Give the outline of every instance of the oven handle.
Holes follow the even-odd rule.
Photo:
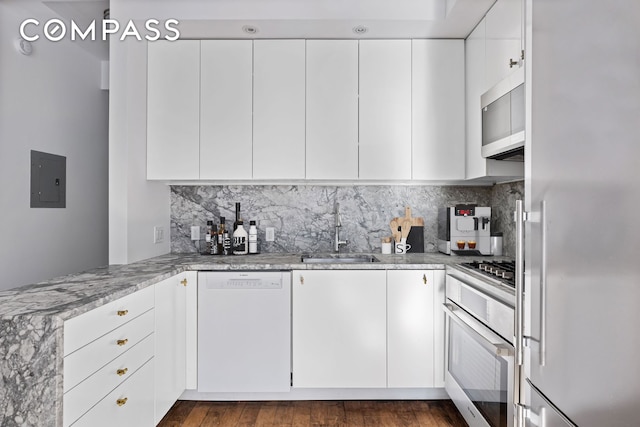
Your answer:
[[[512,360],[514,356],[514,350],[513,346],[491,330],[461,309],[457,308],[452,304],[445,303],[442,308],[448,316],[466,330],[481,337],[486,348],[494,352],[496,356],[500,357],[508,361]]]

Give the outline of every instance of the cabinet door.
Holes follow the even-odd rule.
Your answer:
[[[465,179],[483,178],[488,176],[497,177],[506,177],[503,179],[515,179],[523,176],[523,162],[518,162],[493,160],[484,158],[481,153],[482,143],[482,134],[481,95],[488,90],[486,65],[487,61],[486,46],[486,17],[478,25],[465,41],[465,62],[466,112],[465,116],[466,124],[466,168]]]
[[[412,40],[412,176],[414,180],[431,180],[464,179],[465,171],[465,132],[464,111],[465,107],[464,70],[464,40]]]
[[[306,47],[306,179],[358,179],[358,42],[354,40],[308,40]]]
[[[147,145],[147,179],[199,179],[199,112],[200,90],[200,40],[182,40],[171,42],[159,41],[148,44]]]
[[[158,423],[185,390],[186,364],[186,297],[185,274],[181,274],[155,284],[156,323],[155,338],[156,347],[155,358],[155,422]]]
[[[305,175],[305,40],[255,40],[254,45],[254,102],[253,171],[253,179],[304,179]]]
[[[388,312],[387,317],[388,339],[388,387],[434,387],[434,361],[436,348],[434,344],[434,322],[435,318],[434,299],[436,286],[432,270],[388,270],[387,275],[387,300]]]
[[[359,52],[359,76],[360,92],[359,125],[360,138],[359,145],[359,178],[367,180],[411,180],[411,40],[361,40]]]
[[[252,179],[252,145],[253,59],[253,45],[251,40],[202,40],[201,45],[201,89],[200,112],[200,179]]]
[[[486,174],[486,160],[481,156],[482,136],[481,95],[486,91],[485,42],[485,35],[486,23],[484,18],[465,41],[465,65],[466,111],[465,117],[466,123],[466,179],[480,178]]]
[[[522,33],[522,0],[498,0],[487,13],[486,18],[486,83],[487,89],[493,86],[513,72],[521,65]],[[518,65],[511,66],[509,61],[515,61]]]
[[[344,271],[311,270],[293,272],[293,387],[328,388],[349,388],[386,387],[386,275],[384,271]]]

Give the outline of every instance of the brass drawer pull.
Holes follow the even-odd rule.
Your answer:
[[[423,282],[426,286],[427,282],[427,279],[426,274],[423,274]]]
[[[118,369],[116,372],[118,376],[122,376],[126,374],[128,372],[128,368],[123,368],[125,369]]]
[[[304,277],[302,276],[300,276],[300,284],[303,285],[304,285]]]
[[[185,279],[181,280],[180,283],[184,286],[186,287],[188,282],[187,281],[186,277]]]
[[[117,399],[116,404],[120,407],[124,406],[127,403],[128,399],[129,398],[125,398],[127,397],[123,398]]]
[[[123,346],[127,344],[128,343],[128,339],[124,339],[120,340],[117,340],[117,345],[119,346]]]
[[[117,313],[118,316],[124,316],[128,314],[128,310],[118,310]]]

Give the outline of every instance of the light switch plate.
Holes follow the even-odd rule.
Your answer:
[[[274,227],[266,227],[265,234],[266,234],[265,239],[268,242],[274,242],[275,238],[275,231]]]
[[[200,239],[200,227],[198,226],[191,226],[191,240],[194,241],[199,241]]]
[[[164,228],[160,226],[156,226],[155,228],[154,226],[154,244],[159,244],[163,242],[164,240]]]

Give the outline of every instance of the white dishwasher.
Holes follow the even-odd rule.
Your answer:
[[[198,277],[198,392],[290,392],[291,358],[291,272],[271,271],[257,272],[199,272]]]

